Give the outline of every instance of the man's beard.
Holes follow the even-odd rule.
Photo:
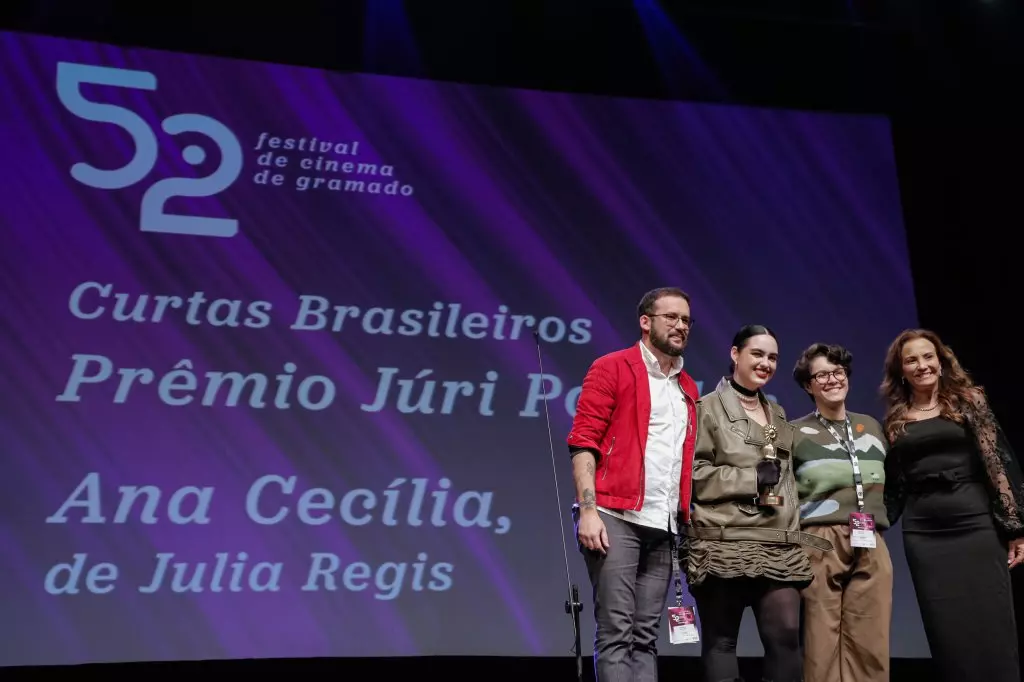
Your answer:
[[[662,336],[651,335],[651,344],[658,350],[669,356],[676,357],[682,355],[685,344],[685,338],[683,338],[684,344],[680,347],[675,347],[670,344],[668,335]]]

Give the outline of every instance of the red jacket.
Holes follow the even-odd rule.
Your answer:
[[[644,500],[645,458],[651,402],[647,368],[638,344],[606,355],[593,362],[584,379],[572,427],[567,439],[570,450],[586,449],[593,452],[597,461],[595,494],[598,505],[617,510],[641,510]],[[678,376],[688,409],[688,427],[682,454],[683,459],[680,483],[680,509],[682,522],[688,522],[691,498],[692,467],[696,434],[696,402],[699,396],[696,382],[683,370]]]

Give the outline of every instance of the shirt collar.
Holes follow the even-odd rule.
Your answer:
[[[647,346],[641,340],[639,344],[644,362],[650,372],[663,376],[658,360]],[[668,375],[669,378],[678,375],[683,369],[684,361],[682,356],[677,356],[673,358],[673,363]]]

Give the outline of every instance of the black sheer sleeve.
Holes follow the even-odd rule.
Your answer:
[[[884,502],[890,527],[896,524],[904,510],[906,499],[906,487],[903,469],[900,463],[898,449],[895,453],[890,445],[884,461],[885,481],[883,491]]]
[[[1007,439],[983,394],[979,391],[975,394],[968,414],[980,457],[988,475],[988,481],[992,497],[992,510],[996,526],[1006,538],[1024,538],[1024,476]]]

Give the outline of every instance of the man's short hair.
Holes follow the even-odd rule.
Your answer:
[[[683,298],[689,305],[690,301],[690,296],[681,289],[674,287],[662,287],[646,292],[638,305],[638,317],[647,316],[653,315],[656,301],[663,297],[669,296]]]

